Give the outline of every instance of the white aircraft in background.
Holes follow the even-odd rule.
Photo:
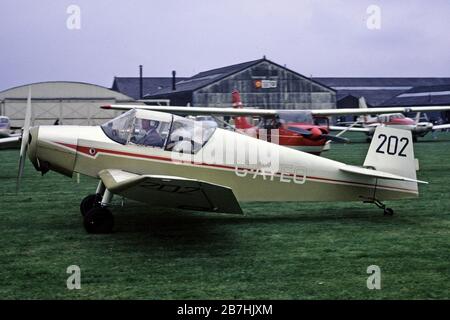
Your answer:
[[[377,114],[377,116],[372,116],[365,114],[359,117],[357,121],[349,124],[349,126],[329,126],[330,130],[335,131],[348,132],[361,132],[366,134],[371,137],[378,126],[384,126],[411,131],[414,140],[416,141],[418,137],[423,137],[430,132],[439,130],[450,129],[450,124],[436,125],[430,122],[420,122],[420,113],[427,111],[445,111],[449,109],[446,107],[428,107],[425,109],[421,107],[414,107],[406,108],[401,112],[395,111],[395,114],[392,110],[397,108],[382,108],[387,110],[385,113],[376,112],[379,108],[368,108],[363,96],[359,100],[359,105],[361,110],[368,110],[372,111],[371,114]],[[417,112],[417,117],[414,119],[407,117],[402,113],[408,113],[411,112]],[[354,115],[358,115],[360,113],[354,113]]]
[[[5,116],[0,116],[0,139],[5,138],[13,137],[17,137],[21,135],[20,130],[22,128],[12,128],[11,125],[9,117]]]
[[[21,128],[12,128],[11,125],[9,117],[5,116],[0,116],[0,139],[1,143],[0,148],[7,148],[18,147],[19,143],[18,142],[21,136]]]

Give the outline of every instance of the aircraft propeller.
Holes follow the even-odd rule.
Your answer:
[[[325,138],[327,141],[331,141],[339,143],[350,143],[349,139],[336,136],[327,134],[320,134],[319,133],[318,138],[319,139]],[[314,134],[314,132],[302,128],[296,127],[288,127],[288,131],[289,130],[302,135],[306,137],[312,137]]]
[[[28,94],[27,102],[25,119],[21,139],[21,144],[19,160],[18,177],[17,175],[16,192],[20,191],[19,190],[20,184],[23,173],[27,152],[30,135],[29,135],[31,119],[31,89],[30,87]]]

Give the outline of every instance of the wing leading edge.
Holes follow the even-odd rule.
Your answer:
[[[100,107],[104,109],[121,110],[129,110],[134,108],[153,111],[166,112],[181,115],[206,115],[239,116],[275,116],[280,110],[265,109],[235,108],[194,107],[174,106],[161,106],[139,105],[108,105]],[[425,107],[394,107],[372,108],[331,109],[320,109],[308,110],[312,115],[319,116],[360,115],[382,114],[395,113],[421,112],[440,111],[450,111],[450,106]],[[303,110],[283,110],[283,112],[288,112],[297,113]]]

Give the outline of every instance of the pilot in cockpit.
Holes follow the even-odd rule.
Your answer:
[[[162,148],[164,145],[164,140],[159,133],[157,129],[159,125],[159,121],[145,119],[141,119],[141,132],[139,136],[135,138],[133,142],[139,145],[142,145]]]

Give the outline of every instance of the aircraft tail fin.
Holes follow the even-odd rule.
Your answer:
[[[421,112],[417,112],[415,119],[415,124],[418,124],[420,121],[421,116]]]
[[[364,97],[362,97],[364,96],[360,97],[358,101],[359,101],[359,108],[362,109],[368,109],[368,107]]]
[[[234,117],[234,121],[236,129],[247,129],[253,127],[248,121],[246,117],[242,116],[237,116],[239,117]],[[242,108],[242,104],[240,94],[240,92],[236,89],[232,91],[232,104],[233,108],[239,109]]]
[[[362,109],[368,109],[368,107],[364,97],[360,97],[358,100],[359,108]],[[358,119],[359,122],[363,122],[364,123],[369,122],[369,118],[371,118],[367,115],[361,115]]]
[[[386,172],[391,174],[407,178],[410,180],[416,180],[416,170],[417,164],[414,156],[413,141],[411,131],[391,128],[383,126],[378,126],[375,131],[364,163],[364,167]]]

